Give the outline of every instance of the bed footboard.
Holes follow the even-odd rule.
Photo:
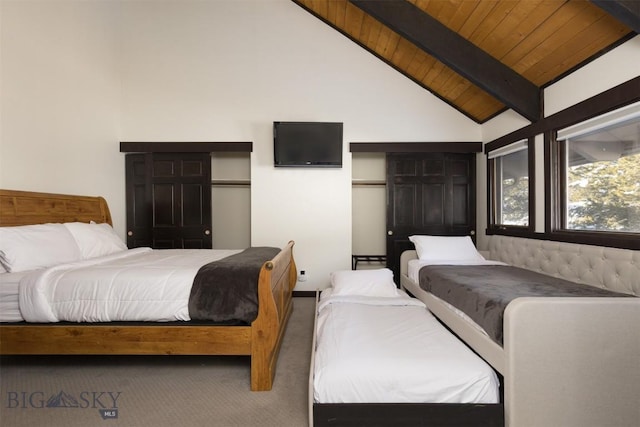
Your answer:
[[[297,272],[292,252],[294,242],[290,241],[273,260],[266,262],[260,273],[258,286],[259,302],[259,312],[257,317],[251,325],[251,391],[266,391],[271,390],[275,373],[277,361],[282,339],[292,310],[292,295],[297,279]]]

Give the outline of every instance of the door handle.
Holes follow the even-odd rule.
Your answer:
[[[390,237],[391,236],[394,234],[392,230],[388,230],[387,233]]]
[[[132,231],[128,231],[127,234],[129,236],[133,236],[133,232]]]
[[[210,235],[211,233],[211,231],[207,229],[208,230],[205,230],[204,234],[206,235]]]

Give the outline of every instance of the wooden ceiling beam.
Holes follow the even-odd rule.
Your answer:
[[[591,0],[591,2],[618,20],[632,29],[635,33],[640,33],[640,2],[637,0]]]
[[[542,118],[542,99],[543,93],[540,88],[450,29],[420,9],[407,1],[387,0],[348,0],[353,4],[372,16],[391,29],[401,35],[421,49],[433,56],[497,99],[529,120],[534,122]]]

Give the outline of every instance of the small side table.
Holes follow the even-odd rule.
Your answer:
[[[378,263],[386,265],[386,255],[352,255],[352,270],[356,270],[359,262]]]

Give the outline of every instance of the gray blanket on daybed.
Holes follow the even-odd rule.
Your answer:
[[[445,301],[464,312],[479,325],[483,327],[489,336],[499,344],[503,344],[503,313],[509,302],[518,297],[629,297],[629,295],[614,292],[557,278],[517,267],[501,265],[432,265],[420,268],[419,280],[420,287]]]
[[[260,271],[264,262],[271,260],[281,251],[277,248],[265,247],[250,247],[242,252],[202,266],[196,275],[191,291],[188,306],[190,316],[192,320],[205,320],[217,322],[240,322],[251,323],[258,315],[258,280]]]

